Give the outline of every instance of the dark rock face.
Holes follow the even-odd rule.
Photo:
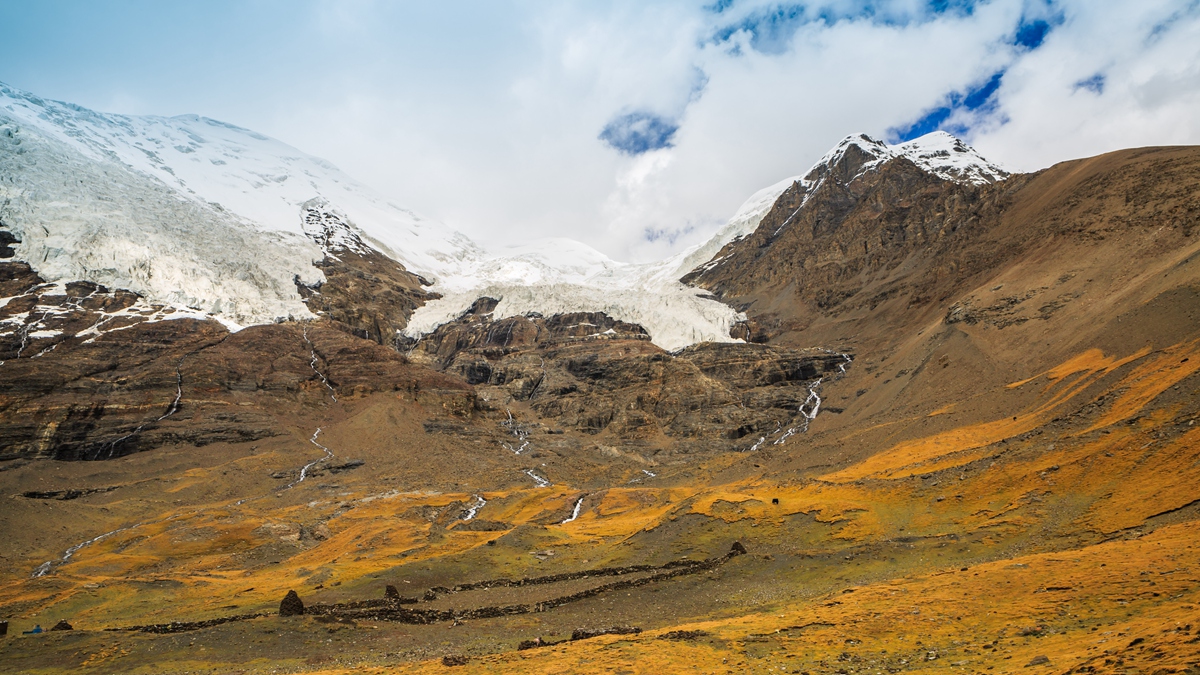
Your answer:
[[[514,377],[503,372],[495,372],[489,364],[489,359],[531,349],[582,343],[597,346],[613,340],[649,340],[649,336],[641,326],[615,320],[600,312],[589,312],[560,314],[545,318],[538,316],[518,316],[494,320],[492,314],[499,301],[491,298],[480,298],[458,320],[445,324],[416,343],[412,348],[435,360],[441,368],[461,375],[473,384],[503,384],[514,381]]]
[[[25,294],[43,281],[28,264],[21,262],[6,262],[0,264],[0,293],[5,297],[14,298]],[[10,300],[3,309],[3,314],[5,318],[12,316],[15,312],[8,308],[15,300]]]
[[[305,607],[302,601],[294,590],[290,590],[280,603],[279,616],[297,616],[305,614]]]
[[[272,414],[280,403],[320,402],[333,394],[351,396],[380,391],[401,391],[427,398],[445,398],[452,409],[471,410],[474,393],[460,380],[413,365],[395,351],[352,336],[326,323],[253,326],[233,334],[215,321],[170,318],[171,310],[142,304],[134,294],[85,283],[67,284],[65,294],[54,294],[25,263],[0,263],[0,291],[13,298],[0,310],[0,318],[11,319],[0,326],[0,445],[0,459],[45,458],[64,460],[109,459],[169,444],[207,445],[212,443],[251,441],[279,434]],[[360,460],[338,464],[337,471],[349,470],[362,465]]]
[[[21,242],[8,231],[0,228],[0,259],[14,258],[15,252],[11,245],[17,243]],[[1,228],[4,223],[0,223]]]
[[[357,233],[341,215],[331,211],[319,202],[306,205],[304,217],[305,232],[326,251],[325,258],[314,265],[324,272],[326,281],[312,287],[296,281],[298,291],[312,312],[343,325],[351,334],[392,347],[414,311],[426,302],[441,296],[424,290],[428,282],[363,242]]]
[[[415,345],[410,357],[461,376],[479,389],[481,405],[488,406],[487,401],[519,401],[528,404],[541,418],[539,424],[571,429],[592,435],[607,434],[622,442],[661,443],[661,439],[688,440],[687,452],[721,450],[752,445],[760,439],[754,432],[768,433],[792,424],[809,395],[809,385],[821,377],[840,373],[850,357],[826,350],[792,350],[753,344],[705,343],[670,354],[652,344],[642,327],[616,321],[600,313],[579,313],[545,318],[533,316],[490,320],[495,301],[482,297],[461,319],[442,326]],[[536,429],[512,429],[522,440]]]

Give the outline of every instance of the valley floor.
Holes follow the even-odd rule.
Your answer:
[[[907,671],[1131,673],[1200,672],[1200,428],[1200,343],[1109,355],[1094,349],[999,391],[1008,406],[1000,419],[970,416],[955,425],[956,408],[886,421],[873,431],[820,429],[757,452],[700,456],[652,466],[572,459],[551,453],[529,470],[503,445],[506,418],[494,413],[469,423],[478,433],[446,441],[418,425],[424,409],[390,393],[344,396],[296,413],[292,435],[209,447],[199,458],[191,448],[164,449],[104,462],[58,464],[45,489],[119,487],[68,498],[19,496],[29,464],[0,473],[10,506],[0,518],[8,541],[0,604],[12,623],[0,646],[0,672],[192,673],[507,672],[714,672],[878,673]],[[454,469],[463,454],[496,453],[489,485],[475,484]],[[883,451],[821,467],[814,458],[849,456],[864,432],[895,438]],[[279,601],[295,589],[310,613],[280,618]],[[74,629],[22,636],[37,623],[47,629],[64,618]],[[112,534],[55,561],[72,544],[110,530]],[[325,447],[335,456],[298,481],[299,468],[323,457]],[[206,627],[163,625],[266,614]],[[554,485],[536,488],[527,471],[538,470]],[[383,598],[388,584],[407,600],[391,604]],[[534,450],[563,438],[531,435]],[[571,641],[574,631],[611,632],[618,632]],[[929,419],[944,422],[938,431],[920,432]],[[365,464],[344,465],[350,447]],[[543,645],[517,651],[518,642],[539,639]],[[748,553],[724,557],[736,540]],[[32,576],[44,560],[52,562],[46,575]],[[855,384],[834,382],[830,397]]]

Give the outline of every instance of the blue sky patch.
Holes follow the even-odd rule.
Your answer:
[[[985,115],[994,111],[998,104],[996,93],[1000,86],[1005,70],[996,72],[984,82],[964,92],[952,92],[946,96],[942,104],[928,111],[907,127],[897,127],[889,130],[888,135],[891,142],[904,142],[940,129],[958,136],[966,135],[970,129],[960,123],[947,123],[955,112],[963,110]]]
[[[625,154],[636,155],[659,149],[673,147],[673,138],[678,129],[678,124],[670,119],[645,111],[637,111],[619,115],[610,121],[597,137],[611,147]]]
[[[770,9],[754,12],[738,22],[719,29],[712,38],[716,42],[725,42],[741,30],[750,34],[750,46],[758,52],[768,54],[780,54],[786,51],[795,32],[806,21],[806,8],[801,5],[781,5]]]
[[[952,12],[964,15],[971,15],[977,3],[975,0],[929,0],[928,5],[928,10],[934,14],[943,14]]]
[[[1056,10],[1054,0],[1045,0],[1033,5],[1027,5],[1026,12],[1021,18],[1011,39],[1011,44],[1023,50],[1035,50],[1041,46],[1050,32],[1063,23],[1065,18],[1061,10]]]
[[[1093,92],[1098,95],[1103,93],[1106,83],[1106,76],[1102,73],[1098,73],[1088,78],[1086,78],[1075,83],[1074,88],[1077,91],[1081,89]]]
[[[1033,21],[1027,22],[1023,21],[1018,27],[1014,39],[1014,44],[1028,49],[1035,49],[1040,46],[1051,29],[1050,24],[1046,21],[1038,19]]]
[[[774,55],[786,52],[794,35],[801,26],[811,23],[819,23],[829,26],[844,20],[865,20],[878,25],[901,26],[928,21],[944,15],[971,16],[979,0],[928,0],[925,6],[910,9],[902,5],[872,1],[849,3],[849,6],[834,5],[822,7],[813,3],[782,3],[752,11],[739,20],[717,28],[709,39],[714,43],[723,43],[739,32],[749,33],[751,48],[761,53]],[[736,0],[717,0],[704,8],[714,14],[721,14],[732,7]],[[736,56],[738,52],[736,46],[731,54]]]

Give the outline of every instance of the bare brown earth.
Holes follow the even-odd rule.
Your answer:
[[[0,673],[465,672],[1200,673],[1200,329],[1200,148],[1162,148],[1116,152],[976,189],[936,181],[896,161],[848,185],[833,182],[780,231],[794,210],[786,194],[758,232],[723,251],[726,260],[693,280],[746,309],[755,344],[661,352],[634,327],[600,316],[492,319],[487,304],[397,354],[338,321],[258,327],[231,334],[211,322],[166,321],[62,341],[52,352],[2,358],[0,495],[0,616],[12,622],[0,645]],[[442,611],[543,602],[652,572],[590,578],[588,571],[720,558],[736,540],[749,551],[709,570],[611,589],[542,611],[426,623],[320,614],[275,616],[288,589],[312,606],[382,601],[387,584],[415,602],[401,607]],[[110,629],[257,615],[267,615],[165,634]],[[803,432],[798,408],[814,390],[822,408]],[[53,461],[88,456],[145,423],[102,461]],[[75,630],[23,636],[36,622],[47,629],[64,618]],[[503,578],[515,582],[446,593],[435,590]],[[71,426],[84,402],[94,410],[92,428]],[[573,631],[643,630],[571,641]],[[29,296],[31,272],[7,267]],[[557,644],[516,651],[519,641],[539,638]],[[562,574],[561,580],[522,586],[520,581]],[[70,546],[108,534],[61,560]]]

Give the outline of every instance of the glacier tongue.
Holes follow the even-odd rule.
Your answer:
[[[52,137],[40,136],[0,116],[0,187],[0,221],[22,241],[16,247],[18,257],[29,262],[47,282],[87,280],[113,288],[130,289],[153,302],[190,308],[240,324],[271,322],[279,317],[311,317],[296,290],[294,279],[316,284],[323,276],[310,262],[321,257],[320,249],[305,238],[259,231],[219,207],[181,199],[176,191],[110,159],[87,159],[77,149]]]
[[[217,205],[255,229],[303,236],[300,213],[304,203],[320,197],[346,215],[361,231],[368,242],[408,268],[434,277],[457,274],[485,252],[463,234],[396,206],[324,160],[303,153],[279,141],[233,125],[193,115],[172,117],[116,115],[95,112],[75,105],[43,99],[0,83],[0,119],[7,117],[18,126],[66,144],[92,160],[118,164],[155,179],[198,206]]]
[[[681,284],[677,276],[661,275],[664,263],[634,264],[614,261],[587,245],[569,239],[545,239],[507,249],[502,255],[480,261],[472,273],[445,280],[433,288],[444,296],[417,309],[404,332],[414,339],[459,316],[479,297],[492,297],[501,301],[493,311],[494,319],[533,313],[549,316],[562,312],[600,311],[616,319],[644,326],[656,345],[672,351],[701,341],[730,341],[729,329],[744,316],[708,296],[707,292]]]

